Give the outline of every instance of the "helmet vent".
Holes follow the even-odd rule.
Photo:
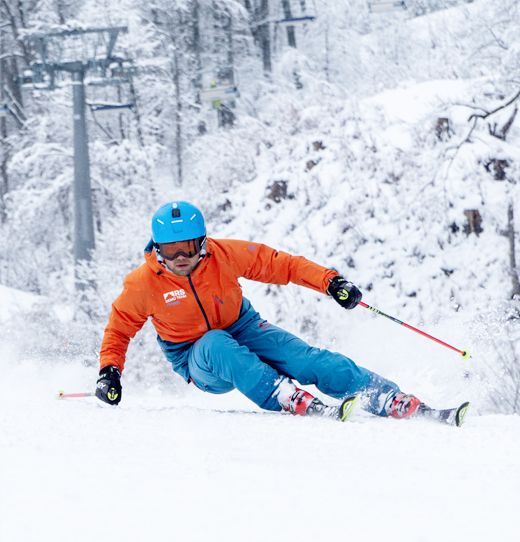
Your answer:
[[[188,202],[182,201],[163,204],[154,214],[152,220],[152,238],[155,243],[170,243],[206,237],[206,228],[203,214],[198,208]]]

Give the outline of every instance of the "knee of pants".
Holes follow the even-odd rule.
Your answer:
[[[193,349],[193,353],[196,358],[202,357],[205,361],[209,361],[211,353],[223,349],[232,341],[234,340],[229,332],[222,330],[210,330],[194,343]]]

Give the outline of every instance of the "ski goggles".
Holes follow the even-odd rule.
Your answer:
[[[183,241],[168,243],[160,243],[157,245],[161,257],[167,260],[174,260],[179,256],[190,258],[200,253],[203,244],[205,240],[204,236],[199,238]]]

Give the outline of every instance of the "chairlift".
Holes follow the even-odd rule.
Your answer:
[[[203,77],[203,88],[200,93],[201,100],[205,102],[232,102],[235,98],[240,96],[237,81],[237,76],[232,66],[220,66],[215,74],[215,71],[207,72]],[[214,107],[218,108],[221,105],[218,103],[213,103]]]
[[[40,63],[32,63],[29,70],[25,70],[19,80],[23,87],[26,88],[36,90],[54,90],[56,87],[57,73],[53,66],[47,65]]]
[[[405,0],[369,0],[368,4],[370,12],[374,14],[381,13],[385,13],[400,12],[407,9],[407,6]]]
[[[278,25],[286,25],[291,26],[302,25],[315,21],[317,17],[317,13],[315,0],[300,0],[296,2],[289,0],[285,0],[286,4],[286,10],[283,9],[284,0],[280,0],[279,7],[279,14],[282,10],[283,15],[281,14],[275,19],[274,23]]]

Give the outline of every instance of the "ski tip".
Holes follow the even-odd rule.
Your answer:
[[[468,351],[470,350],[464,349],[461,354],[463,359],[467,360],[471,358],[472,357],[470,352]]]
[[[351,416],[354,409],[359,399],[358,395],[352,395],[345,398],[341,404],[339,408],[339,421],[343,422],[347,421]]]
[[[64,396],[64,392],[65,394],[64,390],[59,390],[57,394],[57,398],[60,399],[62,399]]]
[[[465,402],[457,408],[456,414],[455,417],[455,424],[458,428],[459,427],[464,423],[465,418],[470,406],[470,402]]]

